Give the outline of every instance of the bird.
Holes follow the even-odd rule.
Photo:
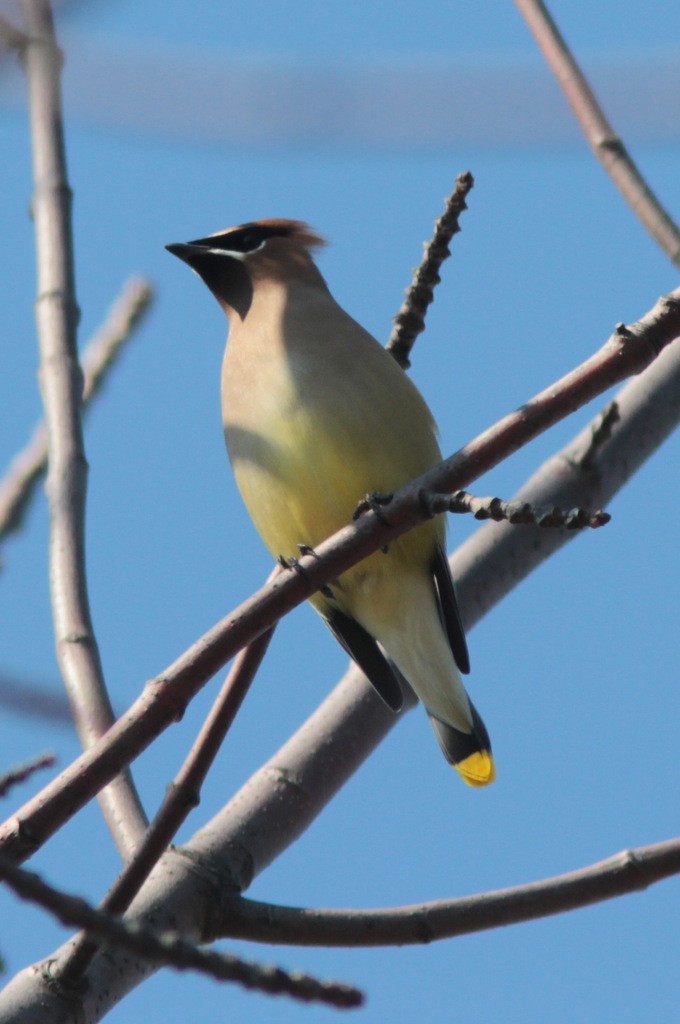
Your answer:
[[[335,301],[313,257],[325,241],[302,221],[274,218],[247,222],[190,242],[169,244],[166,249],[186,263],[205,283],[228,318],[228,335],[221,375],[222,418],[227,449],[237,486],[257,530],[274,558],[294,560],[296,553],[310,550],[350,522],[363,495],[388,495],[442,461],[433,417],[419,390],[390,354]],[[311,597],[310,602],[386,703],[395,713],[402,707],[404,678],[424,705],[444,756],[469,786],[482,787],[494,781],[495,769],[488,733],[460,678],[469,671],[469,655],[445,549],[446,522],[441,514],[411,530],[345,572]]]

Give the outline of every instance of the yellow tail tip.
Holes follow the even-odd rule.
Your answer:
[[[487,751],[483,750],[475,752],[454,766],[465,783],[471,787],[478,788],[491,784],[495,779],[495,767],[492,755]]]

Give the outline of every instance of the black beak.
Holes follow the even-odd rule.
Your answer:
[[[164,247],[171,253],[190,265],[194,256],[200,251],[200,247],[187,243],[173,243]]]

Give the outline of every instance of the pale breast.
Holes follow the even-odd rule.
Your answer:
[[[272,553],[294,554],[298,543],[316,544],[350,521],[359,500],[372,491],[392,491],[439,462],[440,456],[430,412],[419,392],[383,348],[325,294],[316,303],[307,296],[304,303],[288,300],[273,308],[268,302],[264,316],[254,304],[252,321],[232,331],[223,362],[222,390],[225,437],[236,480],[252,519]]]

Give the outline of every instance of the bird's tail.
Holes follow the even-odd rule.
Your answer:
[[[350,614],[372,638],[380,644],[387,658],[410,685],[425,707],[444,755],[468,785],[480,788],[494,781],[495,773],[488,733],[478,713],[470,701],[462,682],[447,632],[444,628],[433,580],[426,573],[405,571],[384,573],[377,587],[355,588]],[[379,683],[373,684],[382,692]]]
[[[428,712],[433,729],[441,749],[448,762],[454,766],[465,783],[476,788],[486,786],[495,780],[495,769],[488,732],[474,705],[468,699],[473,727],[470,733],[463,732],[437,718],[434,714]]]

